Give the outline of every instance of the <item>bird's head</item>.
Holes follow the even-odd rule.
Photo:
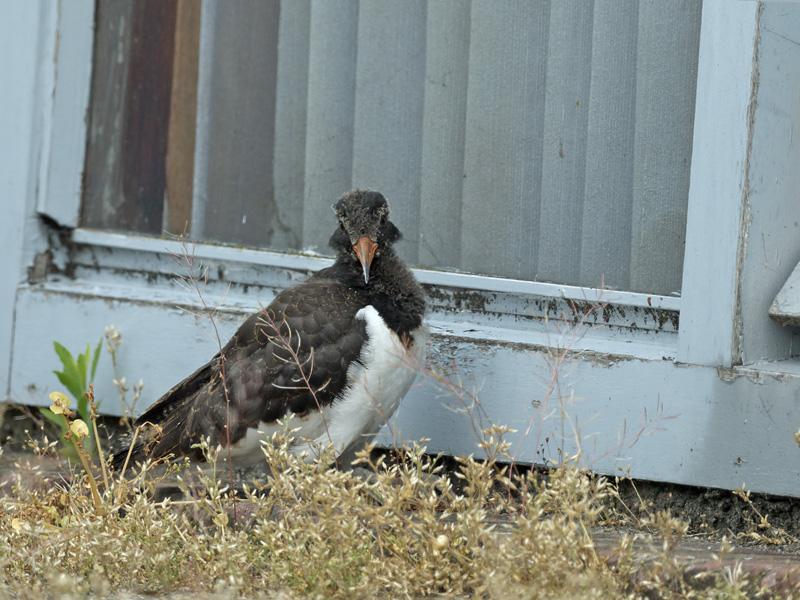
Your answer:
[[[401,235],[398,229],[389,219],[389,205],[383,195],[377,192],[364,190],[354,190],[342,196],[333,207],[340,226],[330,239],[330,245],[340,253],[348,254],[355,257],[361,265],[365,284],[369,282],[370,268],[375,258],[389,249],[394,242],[400,239]]]

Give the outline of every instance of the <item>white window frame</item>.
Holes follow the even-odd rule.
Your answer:
[[[800,424],[800,409],[793,398],[800,387],[800,368],[779,342],[786,336],[751,318],[741,288],[747,257],[748,210],[758,81],[761,2],[705,0],[703,7],[682,297],[678,298],[420,269],[415,271],[421,282],[445,290],[468,290],[497,302],[604,302],[616,308],[680,313],[680,329],[652,341],[606,327],[588,327],[570,340],[547,329],[547,309],[538,314],[539,329],[481,317],[478,310],[431,315],[437,329],[432,354],[462,363],[484,389],[483,409],[487,418],[519,429],[513,439],[519,460],[543,462],[577,449],[571,433],[551,413],[569,413],[569,424],[580,432],[583,461],[599,472],[690,484],[734,488],[744,483],[753,490],[800,496],[800,460],[791,434]],[[41,404],[46,394],[50,365],[36,360],[52,339],[85,344],[84,334],[125,317],[141,326],[127,332],[131,353],[143,350],[181,363],[181,370],[204,360],[213,343],[196,339],[197,317],[173,310],[174,304],[196,308],[196,303],[168,285],[149,283],[167,268],[169,252],[180,251],[175,241],[76,228],[80,206],[92,59],[94,1],[61,1],[39,5],[40,18],[18,34],[19,44],[39,66],[30,84],[35,107],[24,117],[42,123],[18,134],[19,147],[33,146],[16,180],[39,173],[26,193],[25,226],[18,235],[0,225],[14,252],[3,259],[14,294],[7,394],[18,400]],[[396,421],[401,435],[411,438],[428,437],[433,451],[476,452],[475,442],[462,416],[433,402],[436,394],[423,385],[406,400]],[[319,257],[197,243],[193,251],[200,260],[262,275],[274,289],[328,263]],[[68,264],[73,253],[96,256],[99,275],[94,279],[85,267],[77,280],[57,275],[31,281],[26,271],[49,246],[56,266]],[[256,302],[234,291],[228,296],[211,292],[223,307],[220,317],[229,331]],[[562,398],[554,400],[542,392],[566,344],[574,351],[561,367]],[[761,362],[744,360],[742,331],[750,327],[766,340]],[[178,378],[160,362],[148,368],[153,394]],[[69,242],[54,242],[35,214],[69,229]],[[129,355],[131,369],[152,363]],[[137,265],[147,265],[139,275],[131,275]]]

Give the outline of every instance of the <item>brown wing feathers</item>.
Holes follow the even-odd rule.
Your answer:
[[[228,343],[212,360],[170,390],[137,420],[136,426],[151,423],[157,427],[144,427],[132,452],[132,461],[142,461],[145,457],[158,458],[171,454],[192,454],[191,446],[207,435],[213,444],[235,443],[245,435],[248,428],[257,428],[260,422],[271,422],[293,413],[301,414],[331,403],[347,386],[347,367],[359,357],[366,335],[364,323],[354,317],[364,303],[356,293],[339,282],[327,279],[313,279],[283,292],[265,309],[247,319]],[[127,448],[114,456],[115,465],[121,465],[128,453]],[[230,437],[226,433],[226,426],[230,426]],[[309,391],[306,379],[315,393]],[[226,385],[222,386],[224,370]]]

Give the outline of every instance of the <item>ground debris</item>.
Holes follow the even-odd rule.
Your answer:
[[[490,465],[469,459],[437,461],[417,449],[388,464],[385,453],[374,453],[372,467],[351,471],[299,463],[276,447],[271,454],[272,473],[237,473],[236,481],[211,483],[171,474],[146,490],[124,489],[125,500],[96,516],[78,473],[58,457],[6,452],[0,459],[0,541],[15,552],[15,561],[0,560],[0,593],[24,597],[21,589],[56,596],[59,590],[75,590],[78,598],[96,589],[111,598],[157,598],[298,597],[316,596],[333,598],[444,595],[450,597],[535,597],[546,589],[551,597],[655,598],[706,597],[789,597],[800,588],[800,559],[790,545],[744,546],[754,521],[743,518],[741,531],[686,533],[690,525],[671,516],[685,511],[690,491],[667,486],[658,494],[654,484],[628,483],[637,487],[636,502],[608,481],[570,467],[545,473],[528,472],[512,482],[501,464]],[[666,498],[679,498],[671,512]],[[629,514],[614,508],[623,503]]]

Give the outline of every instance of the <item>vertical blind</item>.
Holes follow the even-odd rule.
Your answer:
[[[334,223],[330,206],[342,192],[355,187],[381,190],[390,201],[394,220],[406,235],[398,249],[409,262],[422,266],[523,279],[666,294],[680,291],[691,151],[701,1],[697,0],[456,0],[440,1],[346,0],[221,1],[203,0],[198,36],[197,92],[191,237],[283,250],[314,249],[325,254]],[[88,160],[84,219],[86,226],[126,227],[108,216],[108,192]],[[90,129],[90,155],[97,140],[95,118]]]

